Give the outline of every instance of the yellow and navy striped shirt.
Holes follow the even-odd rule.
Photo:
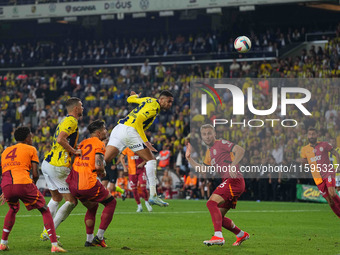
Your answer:
[[[57,141],[57,139],[59,135],[62,131],[67,133],[68,135],[67,139],[71,147],[76,148],[77,143],[79,135],[78,126],[78,121],[75,117],[71,116],[68,116],[62,120],[57,127],[53,137],[53,142],[51,151],[46,155],[45,160],[49,163],[54,166],[60,166],[69,167],[71,162],[71,156]]]
[[[148,97],[140,98],[139,99],[137,95],[133,95],[127,98],[127,103],[133,103],[140,104],[136,108],[129,113],[125,118],[119,120],[118,123],[126,125],[135,128],[145,143],[147,140],[144,130],[147,130],[151,126],[157,115],[160,111],[160,106],[158,102],[155,98]]]

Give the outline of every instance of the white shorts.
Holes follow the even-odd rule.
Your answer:
[[[142,139],[138,133],[135,128],[122,124],[118,124],[112,131],[107,145],[113,146],[115,147],[121,152],[127,147],[128,147],[134,152],[147,148],[144,143]]]
[[[335,177],[336,183],[336,187],[340,187],[340,175],[336,175],[336,179]]]
[[[70,173],[70,169],[67,167],[60,166],[60,167],[52,165],[46,161],[44,160],[41,168],[47,184],[49,190],[58,190],[59,193],[70,193],[69,189],[69,185],[66,183],[66,179]]]

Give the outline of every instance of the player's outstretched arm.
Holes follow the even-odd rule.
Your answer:
[[[191,157],[191,144],[189,143],[187,144],[186,155],[185,153],[186,158],[192,167],[193,166],[195,168],[196,172],[200,172],[202,167],[204,166],[200,164],[193,159]]]

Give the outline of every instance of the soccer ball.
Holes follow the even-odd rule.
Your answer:
[[[240,36],[236,38],[234,42],[234,48],[240,53],[245,53],[249,51],[251,47],[251,42],[249,38],[245,36]]]

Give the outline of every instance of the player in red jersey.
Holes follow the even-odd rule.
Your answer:
[[[140,200],[140,197],[138,193],[138,182],[142,193],[142,197],[145,201],[145,205],[148,211],[152,213],[152,208],[148,201],[148,195],[146,187],[146,181],[147,181],[145,165],[146,162],[130,149],[128,147],[120,154],[120,161],[122,164],[125,172],[129,174],[129,183],[133,193],[136,202],[138,207],[136,212],[142,212],[143,210]],[[128,159],[128,167],[126,167],[125,162],[125,155]]]
[[[222,226],[236,235],[236,240],[233,244],[233,246],[237,246],[249,238],[249,234],[243,231],[236,226],[233,221],[225,216],[229,209],[235,209],[237,200],[245,190],[245,183],[242,175],[239,171],[239,166],[238,164],[244,156],[244,149],[238,145],[226,140],[217,140],[215,130],[213,126],[209,124],[204,124],[200,130],[202,139],[209,148],[208,148],[204,162],[204,166],[198,163],[190,157],[191,151],[191,146],[189,143],[186,152],[186,157],[190,164],[197,170],[203,172],[210,166],[214,168],[218,173],[218,168],[223,169],[220,173],[223,181],[215,190],[208,200],[207,205],[211,216],[215,231],[214,236],[209,240],[203,242],[207,245],[223,245],[225,241],[222,234]],[[230,171],[226,169],[232,169]]]
[[[91,137],[82,141],[79,145],[79,147],[82,151],[82,156],[76,156],[71,172],[66,181],[69,185],[69,189],[72,195],[81,201],[82,203],[87,209],[85,220],[87,239],[84,247],[95,246],[107,247],[104,237],[104,233],[112,220],[116,205],[116,201],[106,188],[103,186],[97,178],[98,174],[100,176],[105,175],[105,163],[104,159],[105,149],[105,145],[103,141],[106,139],[107,132],[104,121],[96,120],[91,123],[88,127]],[[104,208],[102,212],[100,225],[96,236],[94,238],[94,230],[97,208],[98,210],[98,203],[104,204]]]
[[[17,212],[19,211],[20,205],[19,199],[25,204],[27,210],[38,209],[42,215],[44,224],[50,238],[52,245],[51,252],[65,252],[67,251],[58,246],[58,243],[52,216],[41,193],[37,188],[35,184],[39,177],[38,170],[39,160],[36,149],[32,145],[32,133],[28,127],[20,127],[15,130],[14,136],[18,144],[9,147],[4,150],[1,157],[2,175],[2,181],[1,186],[3,193],[0,200],[5,199],[9,205],[9,210],[5,217],[3,231],[0,246],[0,251],[4,251],[9,250],[8,243],[8,237],[14,225]],[[30,170],[32,169],[33,181],[30,177]]]
[[[336,156],[337,162],[340,162],[340,156],[338,152],[327,142],[317,142],[317,133],[315,128],[309,128],[307,133],[309,144],[301,149],[301,154],[302,162],[303,166],[308,163],[313,177],[315,182],[323,197],[325,198],[336,215],[340,218],[340,199],[336,192],[335,187],[335,176],[336,170],[331,163],[329,159],[329,152]]]

